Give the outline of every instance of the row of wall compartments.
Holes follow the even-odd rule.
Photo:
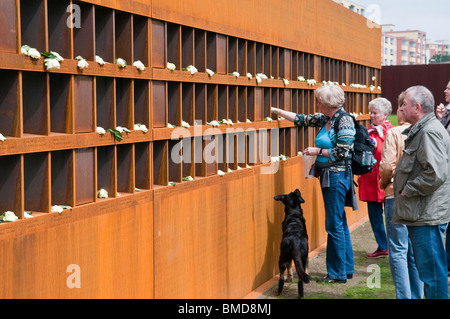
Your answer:
[[[194,179],[217,175],[220,170],[226,173],[259,165],[269,163],[272,157],[283,155],[290,157],[297,156],[313,139],[316,129],[308,128],[288,127],[279,129],[241,130],[225,134],[213,134],[209,136],[181,137],[177,140],[164,140],[85,148],[0,156],[0,177],[2,181],[0,196],[0,211],[14,211],[23,218],[19,212],[28,211],[37,216],[43,213],[49,213],[52,205],[64,205],[73,207],[104,200],[97,198],[97,191],[104,188],[111,198],[171,185],[178,183],[187,183],[186,177],[190,176]]]
[[[233,72],[257,74],[263,73],[270,77],[296,81],[297,77],[349,84],[354,83],[379,86],[381,73],[379,69],[250,40],[159,20],[76,0],[4,0],[0,6],[4,17],[0,22],[0,27],[8,31],[0,39],[0,52],[20,54],[20,47],[26,44],[41,51],[56,51],[68,60],[80,55],[92,64],[96,55],[111,63],[118,57],[124,58],[129,65],[139,59],[159,77],[127,75],[89,73],[83,76],[78,70],[43,72],[41,67],[27,65],[25,70],[0,69],[0,132],[8,137],[21,137],[28,135],[74,134],[95,132],[97,126],[108,128],[123,126],[133,129],[133,123],[142,123],[154,132],[171,124],[179,126],[183,120],[191,125],[229,118],[235,123],[247,121],[257,122],[269,117],[278,119],[270,113],[270,105],[300,113],[316,113],[313,88],[269,87],[272,85],[231,85]],[[237,132],[172,139],[163,134],[154,140],[148,133],[148,140],[132,143],[126,141],[83,148],[76,147],[21,154],[0,155],[0,211],[12,210],[23,219],[23,211],[31,211],[36,215],[49,213],[52,205],[78,206],[104,200],[96,198],[98,189],[105,188],[112,198],[167,186],[171,183],[184,183],[187,175],[197,179],[217,175],[219,171],[227,172],[262,164],[271,160],[267,157],[279,155],[294,156],[312,143],[318,129],[297,127],[285,123],[276,128],[240,131],[236,124]],[[165,69],[168,62],[174,62],[178,71],[192,63],[202,73],[208,68],[223,76],[215,84],[188,80],[178,72],[173,75]],[[346,109],[350,112],[368,114],[367,104],[376,94],[348,89],[346,93]],[[81,20],[67,28],[68,18],[77,11],[66,11],[72,4],[80,7]],[[205,152],[213,155],[214,161],[205,160]]]
[[[132,130],[137,123],[144,124],[150,129],[168,127],[168,123],[180,127],[183,120],[190,125],[204,125],[214,120],[230,119],[235,123],[249,121],[253,122],[262,121],[268,117],[277,118],[269,112],[271,106],[306,114],[316,112],[313,90],[228,85],[184,82],[160,81],[107,77],[100,77],[40,72],[31,72],[8,70],[0,70],[0,132],[5,136],[20,137],[26,134],[48,135],[52,133],[64,133],[69,134],[95,132],[98,126],[105,128],[126,127]],[[349,112],[367,113],[368,98],[374,94],[346,92],[347,99],[346,108]],[[17,99],[17,91],[22,98]]]
[[[20,52],[20,47],[25,44],[35,48],[40,52],[55,51],[65,58],[70,59],[81,56],[88,61],[95,61],[96,54],[112,64],[117,57],[125,59],[129,65],[138,60],[153,68],[165,68],[168,62],[174,63],[179,71],[192,64],[202,73],[208,68],[219,74],[229,74],[236,71],[243,75],[263,73],[269,77],[296,80],[299,75],[307,79],[314,79],[318,82],[327,81],[349,84],[353,83],[379,87],[381,73],[378,69],[327,57],[322,57],[309,53],[208,31],[154,19],[147,17],[75,0],[17,0],[20,8],[16,8],[16,0],[3,0],[2,6],[6,19],[0,23],[1,28],[17,31],[3,35],[0,41],[0,51],[11,52]],[[21,23],[16,27],[16,10]]]

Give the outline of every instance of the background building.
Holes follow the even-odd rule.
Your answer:
[[[335,2],[345,7],[358,14],[365,16],[365,13],[366,7],[358,4],[354,2],[346,0],[332,0]]]
[[[383,47],[383,53],[382,62],[385,66],[385,60],[389,57],[394,56],[395,65],[408,65],[425,64],[427,63],[426,54],[426,33],[420,30],[394,31],[392,29],[393,25],[383,26],[383,31],[382,36],[384,40],[382,43]],[[393,37],[397,41],[393,41],[392,41]],[[396,43],[392,46],[392,42]]]
[[[439,58],[437,60],[432,58],[436,55],[444,56],[446,55],[450,55],[450,45],[448,40],[439,40],[441,41],[436,41],[432,43],[427,43],[427,60],[431,63],[440,63]]]
[[[395,24],[384,24],[382,27],[382,41],[381,62],[383,66],[396,65],[415,65],[442,62],[431,60],[435,54],[446,55],[450,55],[450,46],[448,40],[441,40],[428,43],[426,31],[418,30],[395,30]],[[358,14],[365,16],[367,12],[366,7],[354,2],[346,0],[333,0],[333,1]]]

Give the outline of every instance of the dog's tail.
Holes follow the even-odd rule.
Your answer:
[[[306,272],[306,265],[303,264],[301,257],[298,253],[293,259],[294,259],[294,262],[297,274],[299,278],[302,282],[309,283],[310,281],[310,277]]]

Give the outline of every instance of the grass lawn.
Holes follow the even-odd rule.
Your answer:
[[[397,115],[395,114],[391,114],[388,118],[388,120],[390,120],[392,125],[394,126],[398,126],[398,122]]]

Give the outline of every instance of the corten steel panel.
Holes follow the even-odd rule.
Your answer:
[[[444,96],[444,91],[450,79],[450,63],[443,63],[439,64],[419,65],[397,66],[382,66],[382,96],[390,100],[393,106],[393,113],[395,114],[397,107],[397,102],[399,94],[403,91],[412,86],[419,85],[424,85],[433,93],[436,105],[441,103],[446,104]]]
[[[327,236],[324,225],[324,211],[320,188],[317,179],[304,179],[304,166],[301,158],[294,158],[289,162],[280,162],[277,170],[270,174],[261,174],[258,168],[253,171],[244,171],[207,180],[202,184],[198,183],[192,186],[187,182],[169,189],[160,189],[155,191],[154,203],[155,281],[155,298],[240,298],[266,281],[278,274],[277,264],[281,237],[281,224],[284,217],[284,206],[273,199],[274,194],[285,194],[299,188],[305,201],[303,207],[308,229],[311,251],[326,242]],[[364,218],[364,210],[362,206],[360,211],[347,210],[347,218],[350,225]],[[182,280],[172,281],[174,272]]]
[[[2,226],[0,233],[1,247],[0,269],[2,269],[4,280],[0,281],[0,298],[62,298],[66,299],[87,298],[153,298],[153,240],[152,236],[153,220],[153,205],[151,192],[143,192],[134,197],[130,196],[115,200],[108,199],[94,205],[89,204],[58,214],[49,214],[21,222]],[[80,274],[80,288],[71,288],[71,284],[77,283],[75,276]]]
[[[133,86],[135,74],[131,68],[117,71],[114,63],[100,67],[93,64],[86,74],[97,78],[91,83],[96,91],[81,98],[79,84],[75,77],[76,61],[68,58],[59,71],[49,74],[48,101],[40,106],[41,110],[48,107],[50,117],[38,132],[43,135],[8,140],[0,150],[9,169],[2,174],[11,178],[15,188],[2,193],[3,198],[16,196],[15,212],[23,212],[24,196],[45,197],[42,217],[1,225],[0,230],[0,265],[3,275],[0,285],[0,298],[153,298],[240,298],[276,274],[284,207],[272,197],[300,188],[306,201],[304,209],[312,250],[326,242],[321,191],[317,180],[305,180],[302,158],[297,157],[278,163],[279,169],[271,174],[263,174],[261,166],[218,177],[199,178],[194,182],[180,182],[189,166],[175,165],[169,156],[176,142],[169,142],[170,131],[158,129],[150,133],[150,142],[134,132],[127,134],[127,140],[115,146],[112,136],[100,136],[94,132],[75,135],[79,128],[88,131],[96,124],[107,128],[116,125],[132,127],[135,109],[139,116],[139,85]],[[179,84],[191,81],[192,76],[166,72],[165,61],[176,62],[178,69],[183,59],[199,60],[199,47],[204,55],[202,69],[208,60],[216,64],[218,73],[252,70],[257,62],[265,67],[261,71],[288,76],[288,65],[296,63],[288,53],[299,51],[380,67],[380,30],[367,28],[365,19],[328,0],[250,0],[186,1],[164,0],[90,0],[96,6],[86,17],[95,19],[84,35],[66,36],[60,44],[56,39],[67,30],[63,28],[49,40],[66,50],[94,36],[96,41],[92,49],[111,62],[115,53],[131,62],[139,54],[145,58],[146,44],[132,45],[142,34],[134,31],[133,26],[144,25],[139,31],[152,34],[149,44],[152,49],[152,77],[143,74],[151,83],[148,90],[153,127],[163,128],[169,123],[180,125],[184,105],[193,116],[193,100],[204,120],[220,119],[223,102],[228,103],[228,117],[243,122],[249,117],[267,117],[269,103],[295,105],[281,85],[266,88],[254,95],[254,86],[222,84],[227,75],[218,75],[218,82],[207,82],[207,76],[196,75],[195,84]],[[57,14],[63,6],[53,6],[60,2],[42,0],[36,10],[24,10],[23,17],[34,18],[29,29],[21,28],[17,40],[43,51],[48,49],[48,41],[45,4],[51,3],[50,26],[63,25],[66,15]],[[3,95],[15,107],[7,122],[20,138],[21,99],[17,98],[25,88],[19,71],[4,71],[15,75],[3,80]],[[153,172],[154,190],[135,193],[135,186],[142,188],[139,174],[147,175],[146,151],[153,153]],[[33,172],[46,176],[44,195],[30,193],[23,184]],[[8,53],[5,65],[13,68],[36,71],[32,61],[18,54]],[[284,134],[281,146],[295,155],[295,139],[312,142],[314,129],[310,129],[305,136]],[[81,290],[68,289],[69,265],[79,265],[82,274]],[[320,56],[305,55],[309,78],[320,75]],[[94,199],[96,188],[84,193],[83,184],[105,185],[114,198]],[[42,169],[29,164],[30,158],[21,155],[40,151],[47,153],[41,157]],[[52,203],[78,206],[60,214],[48,212]],[[365,206],[360,211],[347,213],[349,225],[365,217]],[[309,108],[314,109],[313,90],[304,90]],[[265,110],[259,114],[247,105],[264,104]],[[201,175],[208,176],[218,168],[213,162]],[[183,43],[189,43],[189,52],[183,56],[178,50]],[[97,164],[82,172],[83,162],[93,162],[97,158]],[[149,142],[150,148],[142,150],[133,143]],[[243,161],[235,156],[229,166],[235,168]],[[37,96],[47,88],[43,85],[30,96]],[[11,3],[35,3],[29,0],[7,0]],[[153,18],[146,28],[147,19],[134,19],[138,15]],[[97,101],[98,114],[92,114],[93,106],[93,98]],[[3,42],[9,49],[15,44],[8,39]],[[184,31],[193,32],[194,38],[182,36]],[[166,187],[169,180],[178,182],[175,187]],[[81,148],[90,148],[85,159]],[[47,126],[53,132],[45,137]],[[87,110],[79,113],[81,103]],[[282,64],[271,63],[269,57]],[[252,48],[258,52],[251,56]]]
[[[0,43],[0,52],[16,52],[17,48],[16,40],[17,36],[16,31],[16,12],[15,5],[14,1],[0,1],[0,29],[3,30],[2,35],[2,40]]]
[[[215,32],[284,47],[375,67],[380,67],[381,38],[381,29],[372,27],[365,18],[329,0],[288,0],[284,1],[256,0],[241,1],[237,0],[201,1],[188,0],[182,1],[152,0],[152,17],[172,22],[196,27]]]

